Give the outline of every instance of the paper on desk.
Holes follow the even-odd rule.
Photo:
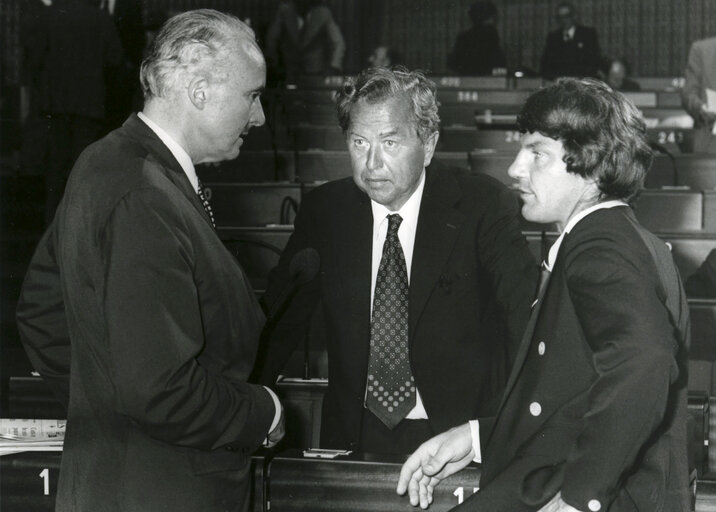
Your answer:
[[[0,455],[25,451],[56,451],[62,449],[66,427],[66,421],[59,419],[10,419],[0,418]]]
[[[706,110],[712,112],[716,112],[716,91],[707,87],[705,90],[706,94]],[[712,133],[716,135],[716,124],[715,122],[712,128]]]

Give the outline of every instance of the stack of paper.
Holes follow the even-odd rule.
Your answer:
[[[25,451],[62,451],[66,427],[66,420],[52,419],[2,419],[0,421],[0,455],[3,455]]]

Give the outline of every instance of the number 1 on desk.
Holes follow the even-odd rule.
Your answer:
[[[43,479],[44,489],[44,495],[47,495],[46,496],[50,494],[49,489],[49,470],[50,469],[46,468],[38,474]]]
[[[457,497],[458,501],[458,504],[462,504],[464,500],[464,487],[460,486],[458,487],[457,487],[453,493],[453,495]],[[473,494],[477,492],[479,489],[479,487],[473,487]]]

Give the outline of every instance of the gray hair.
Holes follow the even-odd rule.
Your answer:
[[[412,117],[415,123],[418,136],[424,143],[431,135],[439,130],[440,121],[438,113],[435,84],[419,71],[410,71],[400,65],[391,69],[377,68],[369,68],[364,70],[355,77],[348,78],[341,88],[337,91],[336,106],[339,124],[344,133],[348,131],[350,124],[350,115],[353,105],[362,99],[369,103],[381,103],[389,99],[403,95],[407,95],[412,105]]]
[[[201,72],[218,81],[226,80],[235,66],[230,57],[233,52],[242,51],[240,42],[245,41],[256,44],[253,29],[234,16],[209,9],[200,9],[179,14],[166,21],[155,38],[146,57],[142,63],[140,71],[140,81],[146,101],[154,97],[166,97],[168,93],[176,88],[178,82],[185,76],[191,76]]]

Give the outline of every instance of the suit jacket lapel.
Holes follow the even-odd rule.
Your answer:
[[[187,198],[192,205],[203,217],[206,222],[213,228],[210,217],[205,210],[197,194],[182,167],[164,143],[159,138],[154,131],[149,128],[135,113],[127,119],[123,126],[129,133],[148,149],[149,153],[156,158],[166,178],[170,180]]]
[[[426,170],[426,182],[420,209],[414,247],[409,290],[409,341],[413,342],[415,330],[428,299],[441,278],[453,279],[453,276],[443,276],[443,271],[450,256],[461,226],[465,219],[464,215],[453,207],[460,196],[459,186],[451,174],[443,173],[438,169],[431,167]]]

